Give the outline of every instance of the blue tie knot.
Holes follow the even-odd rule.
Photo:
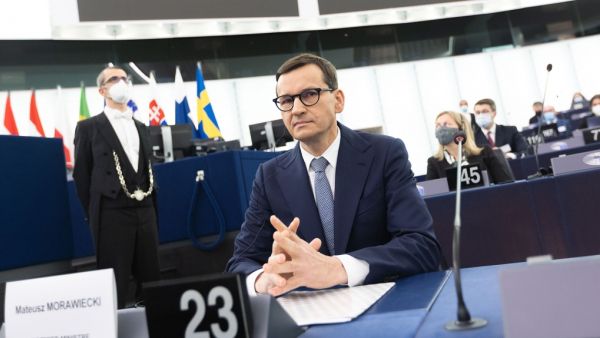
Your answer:
[[[320,158],[314,158],[311,162],[311,168],[316,172],[324,172],[325,169],[329,163],[328,163],[327,159],[323,157],[318,157]]]

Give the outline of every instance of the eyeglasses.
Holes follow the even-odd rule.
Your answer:
[[[295,95],[282,95],[272,100],[280,111],[286,112],[292,110],[294,105],[295,99],[297,96],[304,106],[312,106],[318,103],[321,91],[333,91],[336,89],[322,88],[310,88],[304,90],[300,93]]]
[[[123,81],[126,83],[130,82],[130,78],[126,76],[113,76],[107,79],[102,83],[103,85],[108,84],[114,84],[122,80]]]

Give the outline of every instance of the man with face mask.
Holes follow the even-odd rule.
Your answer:
[[[541,123],[545,125],[554,123],[557,124],[558,132],[561,135],[567,135],[571,133],[571,124],[569,120],[565,119],[559,117],[553,106],[547,106],[543,107],[542,102],[536,101],[532,107],[535,113],[535,115],[529,119],[530,126],[537,126],[538,123]]]
[[[147,127],[132,117],[132,112],[127,104],[131,96],[131,84],[125,71],[117,67],[107,67],[98,75],[97,82],[100,95],[104,96],[105,106],[102,113],[78,123],[75,133],[75,162],[73,175],[78,194],[92,231],[96,250],[98,269],[112,268],[115,275],[118,297],[118,305],[120,309],[126,306],[130,274],[133,274],[138,284],[137,292],[142,282],[159,280],[157,220],[155,209],[153,175],[150,161],[151,152]]]
[[[500,125],[495,123],[496,111],[496,107],[495,102],[491,99],[488,98],[479,100],[476,104],[474,110],[476,123],[480,127],[475,132],[476,142],[478,146],[482,146],[486,145],[492,148],[497,148],[501,149],[507,158],[514,159],[527,151],[528,146],[526,141],[514,126],[508,126]]]

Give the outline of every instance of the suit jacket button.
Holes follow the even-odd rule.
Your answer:
[[[114,190],[111,190],[111,193],[114,194],[116,193],[116,190],[112,189]]]
[[[108,156],[108,153],[106,152],[103,153],[104,156]]]
[[[106,171],[106,174],[110,176],[111,174],[111,172],[110,171]]]

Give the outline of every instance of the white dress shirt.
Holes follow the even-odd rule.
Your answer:
[[[493,126],[489,129],[482,129],[486,137],[486,138],[491,137],[495,144],[496,142],[496,123],[493,123]]]
[[[347,274],[348,280],[348,286],[352,286],[361,285],[364,281],[369,272],[369,265],[366,261],[358,259],[346,254],[334,256],[340,260]],[[329,163],[325,170],[325,173],[329,182],[335,202],[335,171],[341,138],[341,133],[338,127],[336,138],[326,151],[319,157],[325,157]],[[316,200],[314,185],[315,177],[315,173],[310,165],[313,159],[317,158],[305,150],[300,146],[301,154],[305,163],[309,176],[311,188],[314,196]],[[260,269],[248,275],[246,282],[249,295],[256,295],[255,287],[255,282],[257,278],[263,270]]]
[[[107,117],[117,136],[135,172],[137,172],[138,168],[140,141],[138,132],[133,119],[133,113],[129,108],[123,112],[106,106],[104,109],[104,113]]]

